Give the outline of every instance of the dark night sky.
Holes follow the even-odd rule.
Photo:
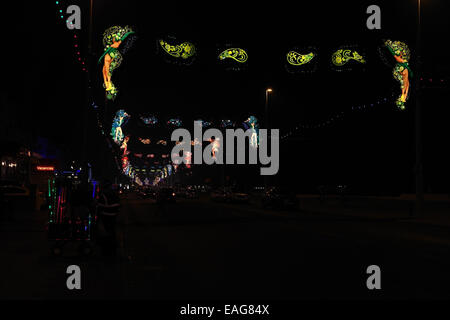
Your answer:
[[[202,5],[187,1],[178,4],[172,1],[155,4],[149,1],[106,1],[94,0],[94,49],[95,60],[102,54],[101,37],[104,29],[112,25],[131,25],[137,30],[138,40],[114,76],[121,92],[115,103],[108,106],[110,113],[122,107],[134,114],[145,110],[165,117],[174,114],[196,117],[229,117],[239,120],[251,113],[263,118],[264,90],[269,85],[273,88],[271,124],[285,132],[297,124],[319,121],[336,112],[348,110],[353,105],[365,104],[389,95],[398,85],[391,77],[391,69],[383,64],[375,51],[382,38],[406,41],[414,50],[416,35],[416,8],[414,0],[384,1],[294,2],[284,2],[244,5],[240,2],[217,2]],[[71,33],[58,18],[54,1],[41,2],[30,5],[20,5],[10,10],[14,32],[7,34],[3,40],[7,57],[5,85],[9,98],[24,113],[20,120],[27,124],[35,135],[44,135],[70,147],[75,158],[81,142],[82,110],[85,104],[85,79],[75,58]],[[412,94],[408,110],[400,114],[390,102],[370,112],[354,113],[327,129],[301,132],[298,137],[282,145],[282,161],[279,179],[302,179],[311,184],[341,181],[352,184],[385,184],[395,180],[401,189],[410,189],[414,159],[413,107],[415,99]],[[449,178],[448,160],[441,151],[449,135],[445,97],[449,94],[442,91],[424,91],[424,144],[429,184],[440,190],[447,189],[449,184],[441,181],[443,177]],[[444,60],[448,52],[439,47],[441,38],[448,38],[449,20],[440,0],[422,0],[424,76],[439,79],[449,74],[449,64]],[[198,58],[192,66],[182,67],[165,64],[156,53],[155,41],[159,35],[169,35],[194,42],[198,48]],[[283,67],[284,54],[294,45],[313,45],[319,48],[319,70],[311,75],[289,75]],[[338,73],[330,69],[329,58],[336,47],[347,44],[359,44],[368,53],[368,64],[365,72]],[[243,73],[224,72],[216,66],[216,47],[227,40],[249,49],[249,68]],[[365,26],[365,8],[372,3],[382,7],[382,31],[368,31]],[[87,58],[87,1],[71,1],[70,4],[79,4],[83,9],[82,53]],[[104,106],[101,89],[96,87],[95,95],[98,105]],[[96,85],[101,77],[99,66],[91,72]],[[95,127],[89,134],[96,134]]]

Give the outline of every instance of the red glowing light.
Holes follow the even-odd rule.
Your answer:
[[[53,171],[56,169],[52,166],[37,166],[37,171]]]

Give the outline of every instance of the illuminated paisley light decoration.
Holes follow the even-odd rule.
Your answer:
[[[113,121],[111,133],[113,140],[116,144],[121,145],[121,144],[124,139],[124,135],[122,130],[122,126],[127,122],[130,116],[123,110],[122,109],[117,111]]]
[[[202,127],[205,128],[209,127],[213,124],[211,122],[202,120],[200,119],[194,121],[197,121],[201,122]]]
[[[395,103],[398,108],[402,110],[406,109],[405,105],[409,97],[409,89],[410,85],[409,80],[409,76],[413,76],[412,71],[409,66],[409,63],[411,56],[410,50],[406,44],[400,41],[396,41],[386,40],[384,44],[388,49],[394,57],[397,63],[394,67],[393,71],[393,75],[394,79],[400,83],[401,91],[401,95],[397,99]]]
[[[118,94],[118,90],[115,86],[112,81],[112,75],[113,71],[119,67],[122,63],[123,57],[119,49],[123,41],[130,35],[135,32],[128,26],[124,27],[117,26],[113,26],[104,31],[103,38],[104,53],[100,58],[98,62],[99,64],[103,62],[103,67],[102,71],[103,75],[103,85],[105,89],[107,99],[114,100]]]
[[[162,145],[166,146],[167,145],[167,141],[165,140],[159,140],[156,144],[158,145]]]
[[[316,55],[312,52],[303,55],[295,51],[289,51],[286,57],[289,64],[293,65],[294,66],[300,66],[309,63],[315,56]]]
[[[151,142],[152,141],[148,138],[138,138],[141,143],[147,145],[149,145]]]
[[[318,49],[312,46],[304,47],[297,46],[291,48],[286,55],[285,63],[285,67],[288,72],[293,74],[300,73],[312,73],[316,71],[318,67]]]
[[[225,120],[221,120],[221,124],[220,124],[222,128],[230,128],[234,127],[234,125],[233,121],[227,119]]]
[[[161,39],[159,43],[161,47],[165,52],[173,57],[177,58],[186,59],[190,58],[194,56],[196,52],[196,48],[192,43],[188,42],[184,42],[178,45],[172,45],[165,41]]]
[[[340,67],[348,63],[349,61],[353,60],[363,64],[367,63],[366,62],[365,60],[357,51],[348,49],[338,49],[332,56],[332,63],[336,66]]]
[[[171,118],[173,119],[169,119],[167,122],[168,125],[178,127],[182,126],[182,122],[181,119],[177,118]]]
[[[149,116],[141,116],[140,118],[145,125],[156,125],[158,123],[158,119],[154,116],[153,115]]]
[[[229,58],[234,60],[239,63],[245,63],[248,59],[248,55],[246,51],[240,48],[230,48],[223,51],[219,54],[219,60],[223,60]]]
[[[226,43],[222,43],[217,46],[217,59],[218,57],[220,67],[227,71],[242,71],[248,69],[248,56],[249,58],[248,52],[237,43],[228,42]]]

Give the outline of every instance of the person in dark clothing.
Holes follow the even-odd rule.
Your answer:
[[[99,222],[103,227],[107,235],[103,240],[105,240],[103,244],[103,251],[105,255],[116,255],[117,243],[117,231],[116,225],[117,217],[120,211],[120,199],[117,192],[112,188],[112,184],[106,180],[102,187],[102,190],[99,196],[97,207],[98,207],[98,216]]]

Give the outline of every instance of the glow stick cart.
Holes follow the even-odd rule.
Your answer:
[[[55,176],[48,180],[49,214],[47,229],[48,239],[50,243],[51,251],[52,255],[62,255],[64,246],[69,243],[77,243],[80,254],[84,255],[88,255],[92,254],[95,229],[95,225],[97,218],[94,203],[98,193],[98,187],[95,181],[83,181],[82,176],[79,171],[65,171],[59,174],[55,172]]]

